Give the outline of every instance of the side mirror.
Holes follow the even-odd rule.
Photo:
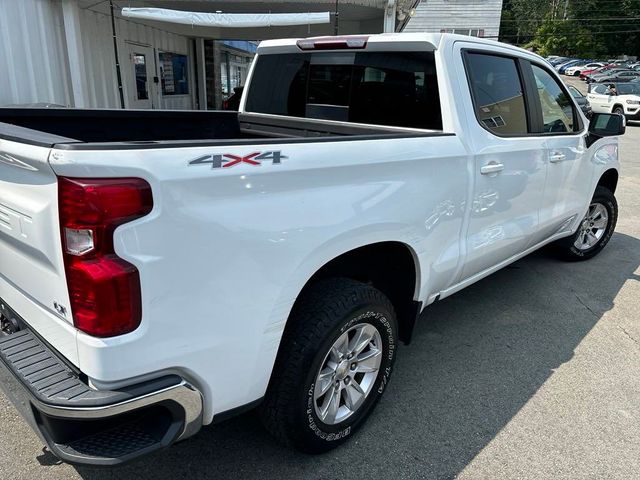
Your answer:
[[[626,128],[626,118],[622,115],[615,113],[593,113],[589,124],[587,140],[587,148],[597,140],[604,137],[624,135]]]

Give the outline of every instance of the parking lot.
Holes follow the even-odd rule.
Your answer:
[[[640,200],[640,123],[630,124],[621,142],[622,172],[617,193],[620,209],[617,232],[601,255],[586,263],[563,263],[546,250],[534,254],[426,310],[411,346],[401,348],[389,391],[361,433],[342,448],[316,458],[290,451],[276,444],[251,413],[203,430],[198,436],[122,469],[96,470],[59,464],[6,400],[0,396],[0,479],[206,478],[279,479],[439,478],[486,479],[506,478],[549,479],[601,478],[627,479],[640,477]]]

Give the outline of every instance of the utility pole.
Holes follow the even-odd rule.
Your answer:
[[[117,79],[121,108],[124,109],[125,105],[123,87],[122,81],[121,70],[119,60],[117,41],[116,29],[115,25],[114,8],[113,1],[111,0],[109,2],[110,7],[111,21],[113,42],[116,68]]]

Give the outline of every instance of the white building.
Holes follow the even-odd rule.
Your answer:
[[[420,0],[415,9],[415,15],[409,19],[402,31],[409,32],[445,32],[491,38],[497,39],[501,20],[502,0]]]
[[[0,105],[47,103],[80,108],[140,108],[191,109],[220,106],[222,75],[242,77],[242,55],[227,56],[227,62],[234,62],[231,68],[218,66],[224,62],[224,51],[215,58],[205,58],[216,53],[205,40],[220,39],[259,40],[268,38],[331,35],[336,29],[335,0],[272,0],[268,2],[253,1],[183,0],[114,0],[115,43],[109,0],[0,0],[0,65],[4,68],[0,80]],[[331,23],[318,25],[300,25],[285,27],[239,28],[197,27],[164,22],[124,18],[119,7],[155,7],[190,11],[236,13],[279,13],[331,12]],[[392,32],[396,26],[396,0],[339,0],[338,21],[340,34]],[[115,59],[120,66],[120,82]],[[206,91],[216,88],[216,96]]]

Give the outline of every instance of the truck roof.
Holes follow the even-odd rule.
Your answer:
[[[298,53],[302,50],[298,46],[300,42],[313,41],[328,42],[353,39],[366,39],[366,47],[357,50],[379,51],[394,50],[402,45],[402,49],[429,50],[435,50],[440,48],[446,43],[453,43],[457,41],[461,41],[494,47],[506,48],[521,54],[533,55],[541,59],[538,55],[530,51],[511,45],[490,39],[450,33],[440,33],[412,32],[410,33],[392,33],[348,35],[299,38],[290,38],[262,41],[258,47],[258,54],[289,53]]]

